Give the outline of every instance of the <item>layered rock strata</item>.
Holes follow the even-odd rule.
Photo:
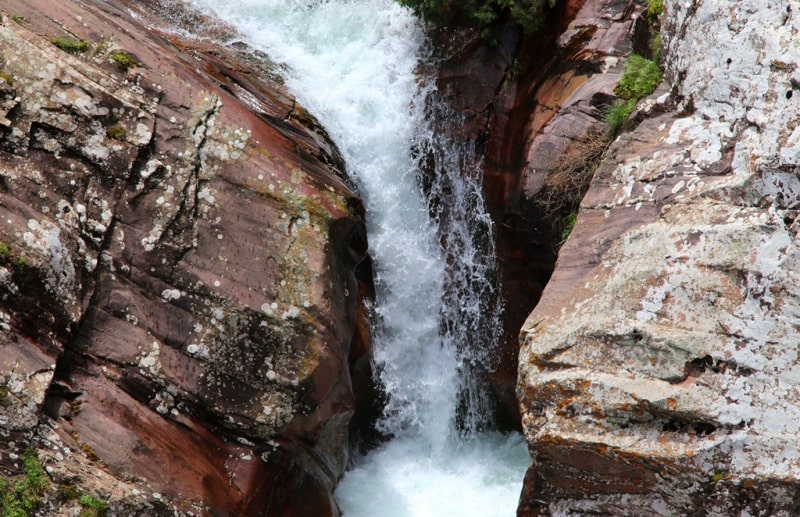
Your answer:
[[[666,87],[641,103],[632,125],[616,139],[597,170],[572,234],[561,250],[553,277],[522,331],[518,390],[525,431],[533,458],[521,499],[519,515],[795,515],[800,504],[800,461],[796,441],[800,419],[799,363],[800,261],[800,155],[798,18],[790,3],[775,1],[666,0],[662,18]]]
[[[347,462],[347,427],[354,405],[348,370],[348,352],[355,325],[357,284],[352,271],[366,252],[362,205],[343,178],[343,161],[315,120],[297,104],[261,62],[248,63],[248,55],[153,28],[165,13],[160,3],[11,1],[3,2],[0,27],[0,467],[5,477],[19,474],[25,449],[36,448],[53,484],[42,500],[44,513],[69,512],[79,501],[54,495],[65,484],[108,502],[116,514],[338,515],[330,493]]]

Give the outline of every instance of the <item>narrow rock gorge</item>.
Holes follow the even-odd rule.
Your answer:
[[[283,84],[281,65],[235,38],[236,28],[171,0],[4,0],[0,9],[0,503],[31,515],[75,515],[91,509],[113,515],[340,516],[333,492],[347,469],[352,444],[365,451],[385,439],[372,426],[385,401],[372,380],[370,307],[374,289],[366,235],[365,209],[334,140]],[[483,195],[493,223],[504,304],[497,356],[485,372],[498,429],[523,431],[531,458],[519,501],[517,516],[796,515],[800,512],[800,454],[795,438],[800,428],[800,222],[800,59],[798,5],[785,0],[564,0],[548,11],[542,32],[525,33],[508,21],[489,44],[474,29],[429,28],[438,65],[437,94],[462,119],[450,137],[470,145],[483,169]],[[664,79],[652,93],[623,100],[619,88],[634,54],[658,63]],[[627,102],[633,112],[610,128],[609,112]]]

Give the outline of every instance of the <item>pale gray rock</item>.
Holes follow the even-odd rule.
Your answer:
[[[800,364],[797,347],[800,342],[800,208],[798,76],[800,22],[790,3],[774,1],[666,0],[663,18],[666,87],[639,104],[638,127],[619,136],[597,171],[572,235],[563,248],[552,279],[522,331],[518,390],[526,435],[534,458],[521,503],[521,515],[795,515],[800,504]]]

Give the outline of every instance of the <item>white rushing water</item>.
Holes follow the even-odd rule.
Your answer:
[[[425,36],[418,20],[406,9],[388,0],[191,0],[199,8],[209,9],[238,28],[251,44],[286,66],[286,83],[302,104],[320,120],[340,149],[366,207],[369,244],[376,276],[374,361],[389,399],[378,429],[394,438],[355,463],[334,494],[346,517],[513,516],[529,459],[522,437],[480,430],[486,418],[483,393],[467,374],[484,366],[493,345],[488,336],[499,335],[490,223],[480,198],[479,177],[461,179],[457,173],[462,158],[442,140],[426,117],[425,102],[432,91],[416,73],[427,58]],[[418,181],[420,175],[412,149],[435,158],[435,182],[424,197]],[[469,343],[482,335],[484,342]]]

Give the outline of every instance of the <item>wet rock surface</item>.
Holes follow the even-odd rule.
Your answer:
[[[604,114],[617,97],[613,91],[632,49],[631,33],[645,3],[615,0],[592,2],[576,0],[562,3],[548,14],[544,31],[526,35],[508,26],[494,45],[485,43],[475,31],[442,30],[433,34],[442,61],[438,83],[439,93],[463,120],[455,131],[455,138],[473,142],[482,158],[484,199],[493,220],[502,279],[503,317],[503,338],[488,379],[501,409],[497,415],[502,427],[516,428],[520,419],[515,392],[520,327],[539,300],[553,270],[566,219],[577,210],[580,197],[576,187],[569,197],[548,188],[556,176],[571,176],[590,175],[607,144]],[[650,23],[642,24],[646,33]]]
[[[562,248],[550,283],[522,330],[518,389],[525,431],[533,457],[520,504],[519,515],[795,515],[800,504],[796,439],[798,430],[797,351],[800,298],[797,210],[800,206],[797,145],[796,36],[800,27],[793,9],[784,2],[694,0],[689,2],[666,1],[662,18],[666,79],[662,88],[639,104],[639,112],[607,152],[581,205],[577,225]]]
[[[353,271],[366,252],[362,205],[344,180],[342,160],[320,126],[289,95],[266,66],[247,59],[247,50],[226,49],[167,30],[164,7],[160,3],[11,1],[3,3],[0,33],[0,465],[6,477],[21,472],[20,456],[29,446],[37,449],[55,488],[68,483],[107,501],[116,514],[313,515],[338,515],[330,494],[347,461],[347,426],[354,407],[348,367],[349,346],[355,328],[357,284]],[[48,511],[76,504],[45,494]],[[57,37],[86,42],[86,50],[67,48]],[[219,24],[206,30],[229,31]]]
[[[559,176],[580,176],[584,162],[589,169],[604,145],[604,112],[615,97],[613,90],[624,68],[625,59],[631,50],[628,32],[641,5],[625,1],[584,2],[577,0],[560,4],[547,23],[547,32],[527,36],[521,41],[496,100],[486,155],[485,194],[495,221],[499,255],[502,262],[506,342],[501,360],[505,392],[510,399],[516,382],[519,328],[540,299],[554,268],[566,220],[577,208],[577,200],[548,191],[549,179]]]

